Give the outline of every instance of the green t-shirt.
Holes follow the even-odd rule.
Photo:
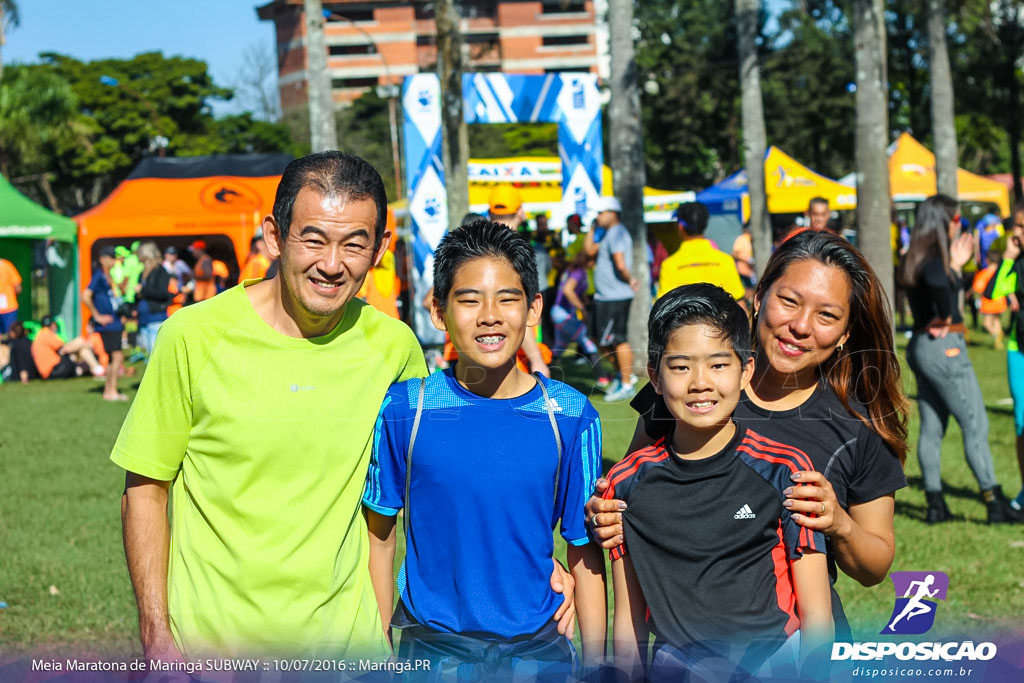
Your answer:
[[[275,331],[256,314],[241,284],[209,300],[178,311],[163,324],[146,373],[110,457],[123,468],[150,478],[173,482],[171,490],[171,538],[168,574],[168,606],[173,638],[186,656],[300,655],[387,656],[388,650],[368,572],[368,538],[360,503],[375,421],[384,396],[390,384],[427,374],[420,346],[409,328],[356,299],[349,303],[342,321],[329,335],[313,339],[293,338]]]
[[[123,276],[126,280],[123,295],[124,300],[129,303],[134,303],[136,295],[136,286],[141,282],[141,276],[144,271],[145,267],[139,260],[137,255],[133,253],[124,259],[122,272],[118,276]]]

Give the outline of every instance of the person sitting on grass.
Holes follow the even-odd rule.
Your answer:
[[[16,321],[8,328],[8,339],[0,343],[0,381],[12,381],[16,379],[26,385],[30,379],[38,379],[39,375],[31,353],[31,343],[27,337],[25,327],[21,321]]]
[[[459,359],[447,370],[393,385],[384,400],[377,424],[363,499],[370,533],[370,573],[383,622],[402,630],[399,657],[432,662],[432,676],[457,676],[461,680],[488,680],[517,673],[534,679],[567,680],[575,657],[570,639],[560,636],[553,618],[561,600],[548,584],[554,553],[553,529],[560,523],[574,584],[585,664],[596,668],[604,655],[606,623],[604,565],[601,549],[588,540],[583,507],[601,469],[601,429],[598,414],[583,395],[563,383],[517,369],[516,356],[529,327],[537,325],[542,307],[534,256],[528,241],[502,224],[483,220],[448,232],[436,250],[431,315],[435,326],[449,334]],[[399,575],[399,601],[392,618],[396,515],[405,509],[406,557]]]
[[[624,543],[611,550],[614,591],[614,646],[616,662],[634,679],[641,675],[650,629],[656,636],[656,649],[648,676],[655,680],[671,680],[686,674],[696,679],[727,680],[757,675],[794,677],[798,651],[804,673],[815,673],[807,658],[818,658],[833,634],[824,534],[798,525],[783,496],[794,472],[814,469],[803,451],[769,439],[733,421],[733,412],[754,371],[747,317],[732,295],[717,286],[700,282],[676,288],[660,297],[649,317],[648,373],[652,384],[674,418],[673,430],[650,446],[634,452],[610,470],[605,498],[625,501],[629,506],[623,514]]]
[[[57,335],[57,324],[49,315],[41,319],[41,327],[32,342],[31,349],[32,357],[42,379],[64,379],[84,375],[87,369],[95,377],[105,377],[105,368],[98,361],[89,342],[84,337],[78,337],[66,343]]]

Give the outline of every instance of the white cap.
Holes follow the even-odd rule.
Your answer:
[[[605,211],[613,211],[618,213],[622,212],[621,202],[613,196],[600,196],[595,203],[595,210],[599,213]]]

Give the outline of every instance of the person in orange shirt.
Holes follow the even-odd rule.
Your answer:
[[[225,262],[220,260],[214,259],[212,262],[212,270],[214,278],[216,293],[220,293],[228,287],[228,280],[230,276],[229,270]]]
[[[993,348],[1001,351],[1004,347],[1004,335],[1001,318],[1002,314],[1007,310],[1008,306],[1006,297],[986,298],[985,294],[993,277],[1001,265],[1001,245],[993,246],[986,255],[988,265],[975,273],[972,285],[973,291],[981,297],[980,311],[983,319],[983,326],[993,338]]]
[[[65,344],[57,335],[57,324],[47,315],[41,322],[41,327],[32,343],[31,353],[37,369],[42,379],[63,379],[83,375],[83,370],[80,364],[87,366],[95,377],[103,377],[106,371],[96,358],[88,341],[80,336]]]
[[[189,248],[195,258],[195,265],[193,271],[194,278],[193,301],[198,302],[211,298],[216,295],[215,276],[212,259],[206,251],[207,246],[205,240],[195,240]]]
[[[254,237],[251,242],[250,255],[240,274],[239,280],[243,281],[251,279],[263,279],[266,275],[268,268],[270,267],[271,261],[267,255],[264,241],[262,237]]]
[[[22,291],[22,279],[14,265],[8,260],[0,258],[0,338],[6,338],[11,327],[18,319],[18,304],[17,297]]]

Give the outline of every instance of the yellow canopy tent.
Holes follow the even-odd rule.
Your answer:
[[[908,133],[902,133],[894,144],[889,157],[890,191],[894,201],[921,201],[936,193],[935,155]],[[997,205],[1002,216],[1010,216],[1009,192],[1005,185],[959,168],[957,178],[959,199],[963,201],[990,203]]]
[[[769,214],[806,212],[810,199],[817,197],[828,199],[831,210],[850,210],[856,208],[856,190],[848,186],[815,172],[773,145],[769,149],[765,159],[765,182]]]
[[[847,210],[856,208],[856,192],[854,188],[817,173],[773,145],[767,151],[764,164],[765,182],[769,214],[801,213],[806,211],[809,201],[817,196],[828,200],[832,209]],[[749,199],[746,171],[742,170],[698,194],[697,199],[709,207],[713,215],[741,215],[745,224],[749,219]]]

